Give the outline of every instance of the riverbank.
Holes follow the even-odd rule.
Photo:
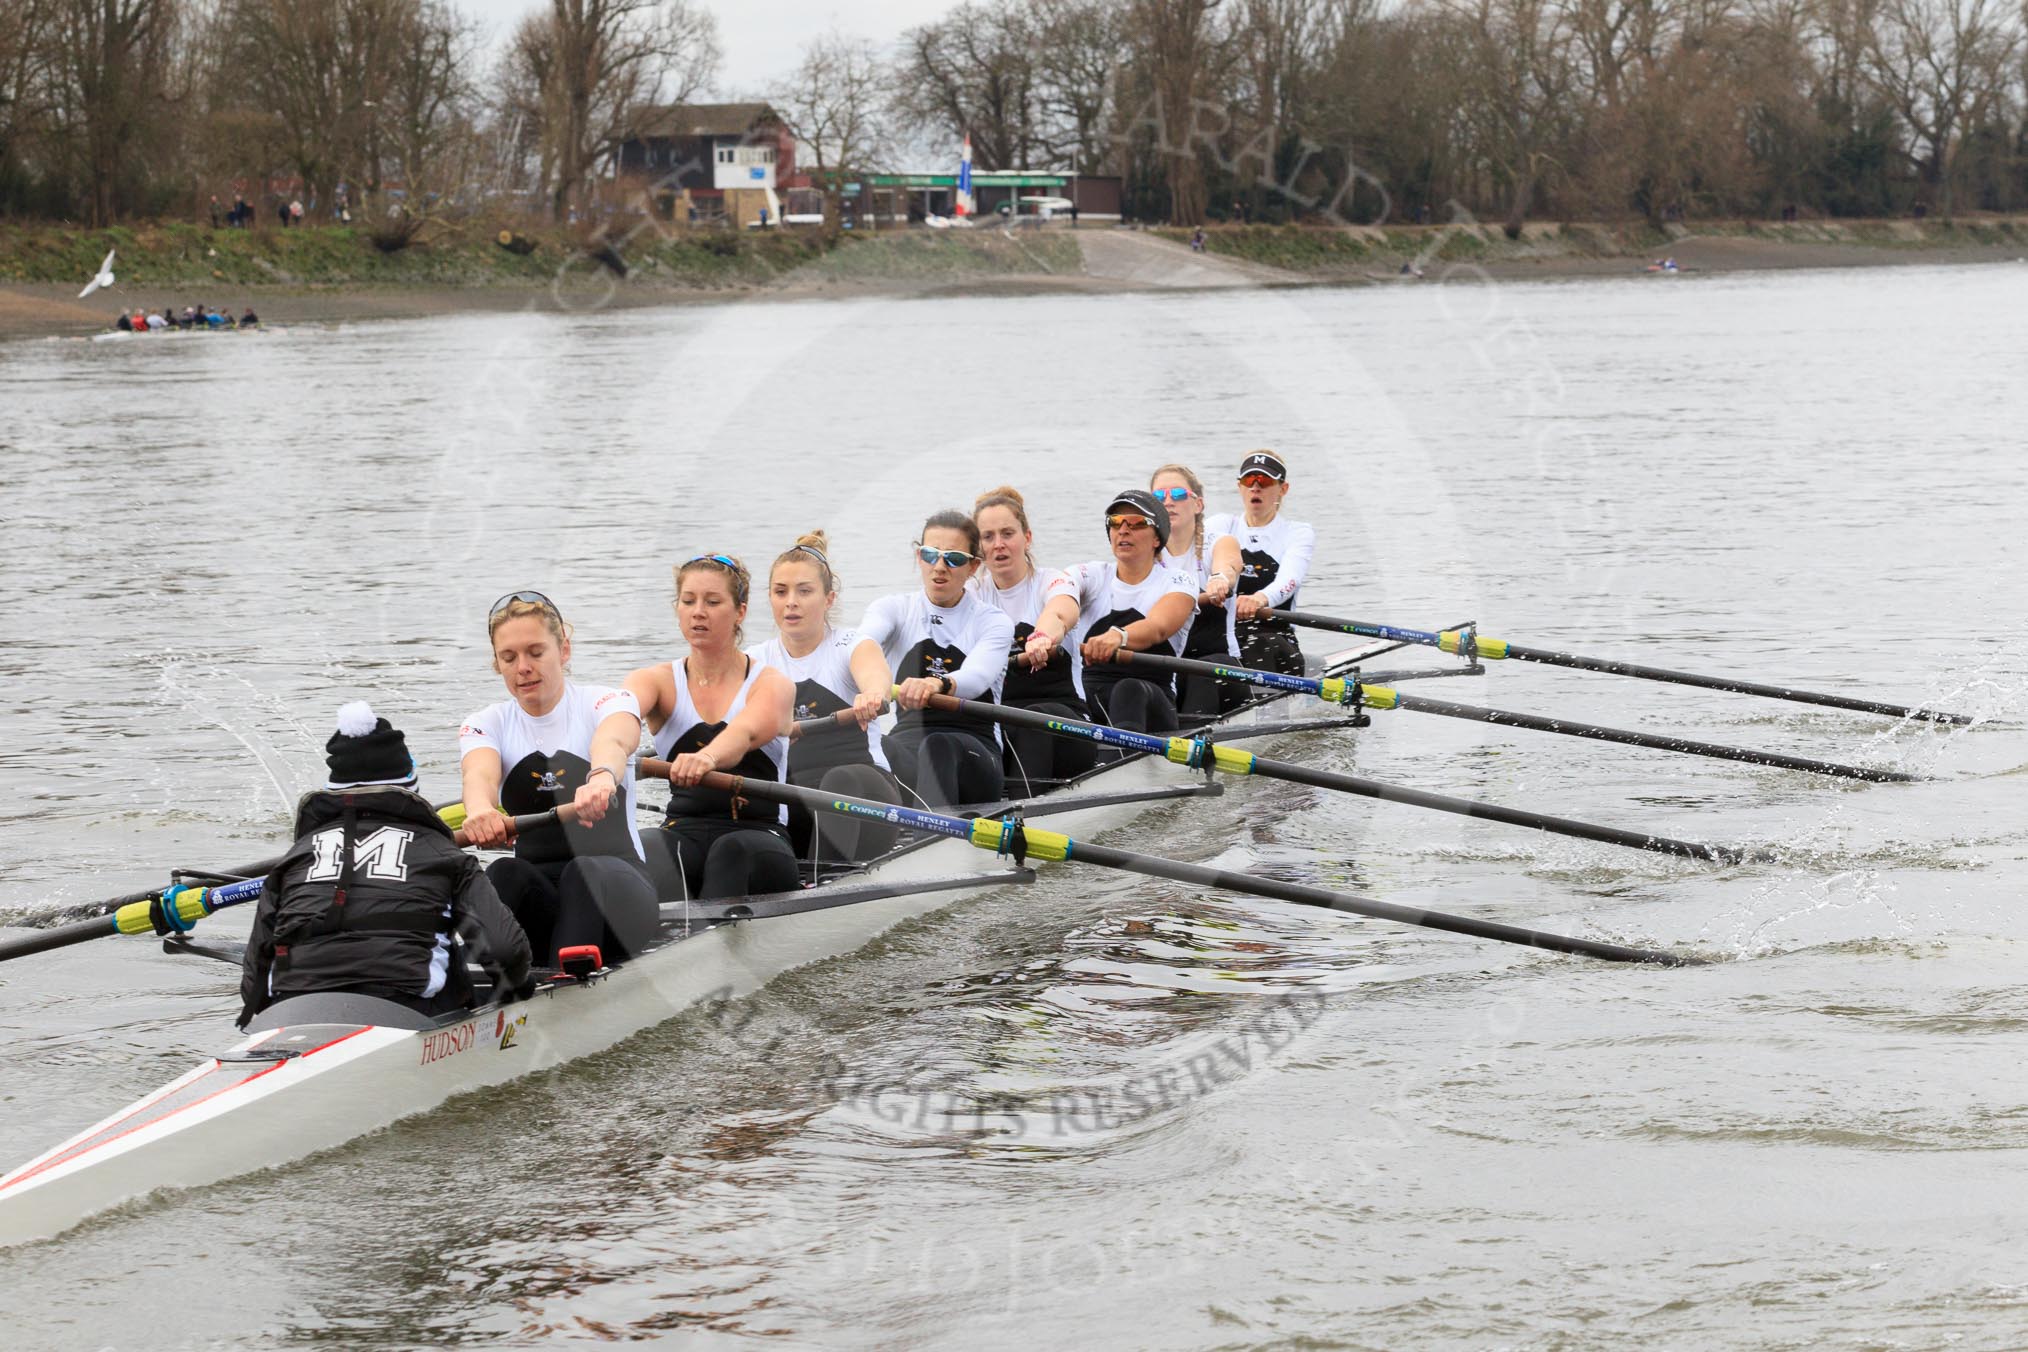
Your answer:
[[[1407,264],[1429,277],[1470,275],[1479,270],[1497,278],[1620,275],[1662,258],[1673,258],[1683,271],[1720,271],[2012,261],[2028,256],[2028,218],[1991,216],[1952,220],[1879,220],[1766,222],[1726,221],[1669,226],[1529,223],[1512,239],[1499,226],[1469,224],[1322,229],[1284,226],[1218,227],[1205,231],[1205,254],[1249,265],[1271,267],[1307,282],[1393,281]],[[1192,232],[1167,228],[1153,233],[1184,245]]]
[[[1189,231],[1062,227],[957,231],[893,230],[860,234],[639,230],[615,246],[628,271],[623,279],[562,231],[517,233],[508,249],[491,226],[449,230],[395,252],[381,252],[365,230],[348,228],[236,231],[177,224],[83,231],[51,226],[0,226],[0,337],[76,336],[103,329],[118,307],[253,306],[270,322],[301,324],[506,310],[620,308],[753,298],[904,297],[1360,284],[1397,281],[1406,264],[1431,279],[1516,279],[1627,274],[1666,254],[1689,272],[2011,261],[2028,255],[2028,218],[1973,220],[1699,224],[1695,229],[1531,224],[1513,240],[1494,227],[1214,227],[1201,253],[1188,249]],[[75,294],[108,248],[116,250],[117,290],[79,301]]]

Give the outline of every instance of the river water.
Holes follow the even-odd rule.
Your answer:
[[[293,1167],[146,1203],[0,1260],[0,1312],[15,1347],[398,1347],[684,1337],[702,1346],[2019,1347],[2028,1336],[2028,1084],[2028,917],[2027,587],[2028,266],[1989,266],[1355,290],[814,303],[456,317],[209,341],[0,347],[0,570],[13,632],[0,652],[0,916],[24,917],[273,852],[295,794],[318,780],[333,708],[363,693],[405,729],[435,796],[453,796],[460,716],[500,696],[484,650],[483,607],[512,587],[547,590],[578,628],[575,671],[596,680],[674,653],[669,564],[714,549],[766,560],[811,525],[830,529],[849,616],[912,578],[907,548],[923,515],[1006,480],[1028,493],[1044,563],[1099,556],[1103,495],[1173,458],[1199,465],[1218,495],[1245,449],[1276,446],[1295,469],[1289,510],[1320,533],[1308,608],[1429,628],[1470,617],[1514,641],[1963,709],[1981,721],[1957,731],[1513,663],[1422,689],[1446,697],[1925,773],[1927,783],[1870,786],[1406,714],[1280,744],[1280,754],[1389,780],[1684,837],[1776,848],[1782,862],[1720,869],[1265,782],[1145,817],[1116,844],[1361,890],[1392,901],[1720,958],[1698,970],[1630,969],[1058,866],[1035,886],[967,899],[754,996],[734,1022],[686,1014],[594,1060],[470,1099]],[[235,974],[132,939],[87,945],[0,968],[0,1154],[21,1159],[168,1078],[229,1033]]]

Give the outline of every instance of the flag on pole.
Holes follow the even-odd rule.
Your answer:
[[[972,191],[972,153],[968,131],[964,136],[958,173],[954,214],[958,218],[971,217],[975,211],[975,204]]]

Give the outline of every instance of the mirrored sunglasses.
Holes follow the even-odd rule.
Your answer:
[[[923,564],[933,566],[940,560],[948,567],[954,569],[962,568],[973,562],[979,556],[960,550],[941,550],[926,546],[919,541],[915,543],[915,551]]]

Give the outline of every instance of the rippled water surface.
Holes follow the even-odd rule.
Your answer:
[[[1469,617],[1516,641],[1965,709],[1981,721],[1960,731],[1511,663],[1429,694],[1925,773],[1923,784],[1870,786],[1400,713],[1281,744],[1279,754],[1393,781],[1688,838],[1772,847],[1782,862],[1719,869],[1262,781],[1146,816],[1117,842],[1443,910],[1721,959],[1694,970],[1626,969],[1142,880],[1050,868],[1038,885],[969,898],[754,996],[736,1024],[690,1013],[568,1069],[470,1098],[293,1167],[143,1204],[0,1260],[0,1313],[15,1347],[524,1345],[683,1335],[703,1345],[996,1346],[2019,1347],[2028,1336],[2026,920],[2028,463],[2028,266],[1470,287],[717,307],[586,315],[495,315],[187,342],[0,347],[0,569],[12,631],[0,657],[0,916],[19,919],[273,852],[341,701],[365,692],[406,730],[431,790],[452,796],[460,716],[499,695],[482,640],[484,605],[510,587],[541,586],[578,626],[575,670],[595,680],[674,653],[668,565],[709,549],[767,559],[811,525],[830,529],[848,617],[912,577],[906,549],[923,515],[1006,480],[1028,494],[1045,563],[1098,556],[1103,495],[1179,458],[1221,484],[1244,449],[1280,447],[1296,472],[1290,509],[1321,535],[1307,607],[1428,628]],[[0,1141],[11,1164],[167,1079],[229,1033],[234,973],[112,940],[0,966]]]

